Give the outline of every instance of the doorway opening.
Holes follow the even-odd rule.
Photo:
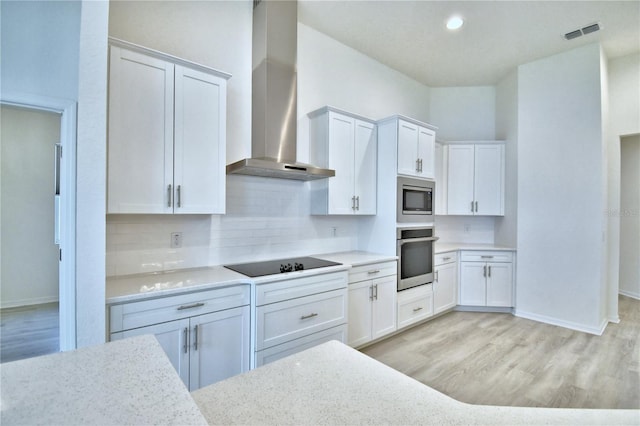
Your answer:
[[[75,264],[75,211],[76,103],[72,101],[25,95],[7,95],[3,93],[0,103],[0,189],[0,279],[1,363],[76,348]]]
[[[640,134],[627,135],[620,138],[621,166],[620,203],[620,254],[619,277],[619,293],[640,300]]]

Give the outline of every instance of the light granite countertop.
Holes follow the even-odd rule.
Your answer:
[[[640,410],[594,410],[477,406],[459,402],[337,341],[331,341],[243,374],[192,392],[193,397],[209,424],[314,424],[337,425],[341,424],[460,425],[638,425],[640,421]]]
[[[2,392],[0,410],[0,423],[4,425],[25,424],[61,425],[82,424],[118,425],[123,424],[158,424],[203,425],[207,423],[154,336],[147,335],[82,349],[6,363],[0,366]]]
[[[442,253],[461,250],[484,251],[516,251],[516,248],[501,245],[489,244],[467,243],[461,243],[451,242],[453,243],[435,242],[434,250],[435,254]]]
[[[392,260],[397,260],[396,256],[383,255],[358,251],[345,252],[316,255],[311,256],[333,261],[343,264],[337,266],[279,274],[262,277],[251,278],[221,266],[214,266],[162,272],[146,273],[123,276],[107,277],[106,282],[106,305],[129,302],[155,297],[169,296],[187,292],[206,290],[240,284],[259,285],[280,280],[348,270],[351,267]]]

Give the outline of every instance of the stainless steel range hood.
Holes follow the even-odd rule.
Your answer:
[[[297,112],[297,91],[296,68],[297,44],[297,1],[259,0],[254,2],[253,21],[253,47],[252,104],[252,157],[227,165],[227,174],[239,174],[299,180],[313,180],[335,176],[335,171],[297,162],[296,154]]]

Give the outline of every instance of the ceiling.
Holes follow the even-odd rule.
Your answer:
[[[640,51],[640,0],[628,1],[360,1],[334,1],[300,0],[298,14],[301,22],[430,87],[494,85],[516,66],[591,43],[600,42],[608,58],[623,56]],[[562,36],[566,33],[584,27],[598,21],[602,27],[600,31],[568,41]],[[445,21],[455,13],[466,20],[462,28],[452,32],[445,28]]]

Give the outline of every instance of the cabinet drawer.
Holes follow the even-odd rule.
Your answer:
[[[260,350],[290,341],[316,332],[347,323],[347,288],[258,307],[256,309],[256,350]]]
[[[246,305],[250,304],[250,285],[238,285],[234,286],[153,299],[110,306],[110,332],[112,333],[189,317]]]
[[[347,287],[347,271],[338,272],[290,279],[269,283],[256,285],[256,306],[264,305],[297,298],[313,294],[330,291]]]
[[[336,327],[325,330],[279,345],[256,352],[256,367],[258,367],[307,349],[332,340],[337,340],[344,343],[346,342],[347,328],[346,324]]]
[[[461,251],[461,260],[464,261],[491,262],[513,262],[513,252],[509,251]]]
[[[398,293],[398,329],[402,328],[430,317],[433,315],[433,293],[431,285],[424,285],[413,289],[402,291]]]
[[[397,274],[397,261],[389,261],[391,262],[386,262],[353,267],[349,272],[349,283],[353,283]]]
[[[435,254],[434,257],[434,265],[437,266],[444,264],[455,262],[457,261],[458,257],[458,253],[454,251],[455,252],[450,252]]]

